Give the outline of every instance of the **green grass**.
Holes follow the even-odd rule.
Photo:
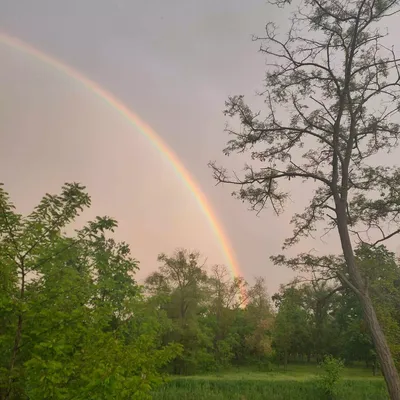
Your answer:
[[[154,393],[153,400],[239,400],[301,400],[322,400],[323,397],[315,382],[319,369],[315,366],[307,366],[297,365],[288,367],[287,372],[277,368],[272,372],[256,372],[247,370],[229,371],[222,373],[189,377],[174,377],[164,386]],[[346,368],[343,373],[343,378],[339,385],[338,400],[388,400],[384,382],[381,377],[373,377],[370,370],[359,368]]]
[[[281,380],[288,380],[303,381],[311,379],[315,379],[320,372],[318,365],[305,365],[300,364],[296,365],[289,365],[285,373],[283,367],[274,367],[272,371],[268,372],[260,372],[247,368],[239,368],[213,374],[192,376],[188,379],[195,380],[201,379],[214,380],[266,380],[270,381]],[[343,370],[342,377],[345,380],[351,379],[352,380],[381,380],[381,376],[374,377],[371,370],[365,368],[355,367],[348,367]],[[184,379],[179,377],[175,377],[172,379]]]

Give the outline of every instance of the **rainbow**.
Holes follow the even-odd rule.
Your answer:
[[[216,215],[203,192],[178,158],[149,125],[143,121],[118,99],[108,92],[95,82],[89,79],[76,70],[53,57],[12,36],[0,32],[0,43],[29,55],[74,79],[100,98],[127,120],[143,134],[151,143],[171,164],[177,174],[191,192],[196,200],[202,211],[208,220],[223,251],[226,261],[234,276],[240,276],[240,270],[234,252],[224,231]]]

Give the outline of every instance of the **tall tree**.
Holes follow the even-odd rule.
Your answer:
[[[327,221],[329,229],[336,229],[339,235],[348,275],[342,277],[359,298],[365,319],[373,339],[391,398],[400,400],[400,380],[388,344],[377,317],[367,285],[357,265],[353,249],[353,237],[368,242],[372,245],[392,237],[399,232],[400,168],[376,165],[374,156],[397,148],[400,128],[395,119],[399,110],[400,88],[399,59],[392,48],[387,47],[385,34],[381,28],[385,20],[399,13],[398,0],[299,0],[298,7],[290,19],[292,25],[286,35],[280,37],[273,22],[267,24],[265,37],[256,39],[262,40],[261,51],[266,54],[268,66],[264,95],[267,110],[265,115],[252,111],[241,96],[230,97],[226,104],[226,115],[240,118],[241,130],[228,129],[233,138],[228,142],[225,154],[250,150],[253,165],[247,165],[244,176],[235,175],[232,179],[225,169],[211,163],[217,182],[239,185],[238,197],[249,202],[257,211],[270,204],[278,214],[282,211],[288,194],[279,184],[282,180],[296,178],[315,182],[315,192],[308,207],[301,213],[293,216],[294,232],[284,243],[289,246],[316,230],[322,221]],[[288,0],[274,0],[275,4],[282,6],[292,2]],[[390,220],[392,230],[383,229]],[[366,231],[371,235],[362,235]]]
[[[336,333],[333,328],[333,322],[332,313],[334,309],[335,298],[339,289],[343,288],[339,286],[331,288],[326,281],[321,281],[313,280],[309,283],[305,284],[301,286],[305,307],[308,310],[310,321],[312,340],[313,345],[312,350],[318,362],[322,361],[324,356],[330,354],[336,343],[335,338]]]
[[[273,344],[279,354],[283,356],[284,368],[286,370],[290,353],[297,353],[301,352],[301,348],[305,348],[304,344],[310,343],[309,319],[306,311],[302,306],[302,293],[292,285],[287,288],[282,288],[281,293],[274,296],[274,300],[279,303],[279,309],[275,319],[275,325],[273,331]]]
[[[246,334],[246,346],[250,354],[260,363],[271,355],[271,351],[272,333],[274,321],[274,314],[272,308],[270,297],[268,293],[265,277],[256,277],[253,285],[248,291],[248,299],[245,311],[245,317],[246,325],[250,326],[252,330]]]
[[[372,247],[364,245],[360,245],[356,250],[356,259],[363,275],[368,285],[369,291],[376,309],[377,315],[385,333],[393,356],[398,369],[400,366],[400,315],[399,311],[400,299],[400,288],[398,284],[400,277],[400,269],[394,253],[387,250],[386,246],[380,245]]]
[[[227,365],[234,356],[233,350],[237,342],[237,333],[235,329],[235,324],[239,311],[240,306],[246,301],[247,297],[246,288],[247,284],[242,277],[235,277],[232,279],[227,267],[222,265],[216,265],[211,268],[211,272],[208,283],[209,287],[208,319],[213,329],[214,336],[213,341],[214,354],[217,367],[222,367]]]
[[[169,293],[171,302],[174,307],[173,313],[175,318],[180,321],[181,325],[185,325],[189,316],[197,314],[200,303],[205,300],[205,289],[207,285],[208,277],[203,264],[200,263],[200,254],[196,252],[191,252],[183,249],[175,250],[174,255],[170,256],[163,253],[158,256],[158,260],[161,264],[159,270],[149,275],[146,279],[146,285],[149,291],[154,293],[161,289],[164,293]]]
[[[172,322],[173,327],[165,339],[167,343],[178,342],[183,346],[184,350],[180,357],[175,360],[172,366],[174,373],[185,374],[195,372],[200,363],[209,363],[210,356],[207,351],[212,347],[212,334],[203,332],[200,322],[200,316],[204,312],[207,300],[208,282],[208,277],[203,264],[201,262],[199,253],[186,250],[178,249],[170,256],[161,253],[158,258],[161,264],[158,270],[147,277],[145,282],[148,292],[155,294],[161,299],[161,304],[168,317]]]
[[[333,314],[335,327],[333,327],[339,346],[337,349],[336,356],[344,359],[350,363],[353,361],[364,361],[367,367],[372,365],[374,376],[377,371],[377,360],[371,336],[362,317],[362,310],[359,302],[354,293],[350,289],[346,288],[338,296],[338,305]]]

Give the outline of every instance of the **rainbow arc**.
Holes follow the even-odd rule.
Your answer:
[[[130,122],[139,132],[145,136],[158,151],[163,156],[167,159],[175,171],[193,195],[203,213],[206,217],[220,245],[228,265],[232,272],[233,276],[241,276],[239,267],[233,250],[226,234],[218,218],[211,205],[195,180],[190,174],[176,155],[153,129],[118,99],[98,84],[70,66],[65,64],[53,57],[28,44],[21,40],[4,33],[0,33],[0,43],[13,49],[21,52],[32,57],[38,61],[50,66],[62,73],[72,78],[77,82],[82,85],[105,102],[113,109]]]

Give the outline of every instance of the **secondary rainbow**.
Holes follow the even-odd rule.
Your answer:
[[[216,215],[208,201],[198,185],[174,153],[162,140],[150,126],[142,120],[118,99],[95,82],[86,77],[76,70],[53,57],[16,38],[4,33],[0,33],[0,42],[9,47],[23,52],[55,68],[59,71],[71,77],[95,94],[125,118],[145,136],[149,139],[152,144],[171,164],[184,183],[192,193],[209,222],[221,246],[227,262],[234,276],[240,276],[240,271],[235,256],[228,239]]]

